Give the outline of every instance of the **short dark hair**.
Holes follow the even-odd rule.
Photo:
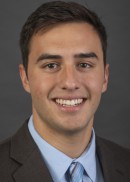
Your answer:
[[[30,49],[30,43],[32,36],[42,30],[44,32],[59,24],[61,24],[70,22],[86,22],[93,26],[96,31],[98,34],[101,41],[103,51],[104,59],[104,66],[106,63],[106,55],[107,41],[107,37],[105,28],[100,19],[95,12],[94,12],[90,10],[86,7],[80,4],[73,2],[55,1],[51,1],[53,2],[48,2],[43,4],[30,15],[24,25],[21,32],[20,39],[20,46],[22,55],[23,63],[24,66],[27,73],[28,61],[28,57]]]

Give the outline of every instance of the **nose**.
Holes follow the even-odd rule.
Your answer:
[[[60,87],[65,90],[72,91],[78,89],[79,89],[80,85],[78,72],[74,66],[70,65],[69,65],[64,68],[63,69],[61,72],[60,76],[59,80],[60,78]]]

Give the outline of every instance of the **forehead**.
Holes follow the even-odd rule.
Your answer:
[[[75,51],[79,48],[92,48],[92,46],[95,50],[98,46],[99,49],[101,49],[101,42],[98,34],[94,28],[94,27],[87,23],[83,23],[79,22],[81,23],[71,23],[61,24],[54,27],[45,32],[41,30],[42,31],[40,31],[32,37],[30,51],[41,49],[45,50],[49,48],[49,49],[53,49],[57,47],[58,50],[58,48],[60,49],[65,48],[69,50],[75,49]]]

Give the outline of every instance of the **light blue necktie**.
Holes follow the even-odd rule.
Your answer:
[[[73,162],[70,166],[68,170],[68,174],[69,182],[82,182],[83,181],[83,177],[84,169],[82,165],[83,164],[81,164],[77,162]]]

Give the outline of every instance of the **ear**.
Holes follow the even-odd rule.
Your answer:
[[[30,90],[29,81],[27,77],[27,74],[23,65],[21,63],[19,66],[19,72],[22,83],[23,86],[26,92],[27,91],[29,94],[30,92]]]
[[[102,91],[103,94],[107,89],[108,84],[109,72],[109,65],[107,63],[104,69],[104,81]]]

